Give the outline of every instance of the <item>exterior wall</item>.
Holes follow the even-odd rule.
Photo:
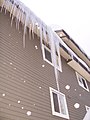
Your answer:
[[[44,61],[43,62],[40,46],[39,39],[37,36],[33,36],[36,38],[30,40],[28,34],[26,37],[26,48],[23,48],[22,38],[23,34],[23,30],[22,32],[23,27],[21,25],[19,31],[14,27],[16,27],[14,21],[13,23],[13,27],[10,26],[10,18],[8,12],[6,15],[1,13],[0,14],[0,120],[65,120],[65,119],[58,117],[52,115],[51,111],[50,94],[49,87],[51,87],[55,89],[57,89],[54,75],[54,71],[53,67]],[[78,83],[76,77],[75,72],[72,68],[67,65],[66,61],[62,58],[62,64],[63,72],[59,74],[60,91],[66,95],[66,98],[69,112],[70,120],[82,120],[86,112],[85,108],[85,104],[86,105],[90,106],[90,93],[86,91],[78,85]],[[76,109],[74,107],[75,102],[76,103],[80,103],[80,108]],[[66,90],[65,87],[67,84],[71,86],[70,90]],[[31,111],[31,116],[27,116],[27,111]],[[35,49],[35,45],[37,45],[39,49]],[[41,67],[44,63],[45,67]],[[90,87],[90,83],[88,83],[89,89]],[[17,102],[20,101],[20,103]],[[21,108],[24,107],[24,109]]]

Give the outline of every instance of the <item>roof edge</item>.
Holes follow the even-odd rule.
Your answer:
[[[84,56],[90,61],[90,57],[83,51],[85,50],[82,50],[82,48],[69,36],[65,30],[61,29],[62,30],[55,30],[56,34],[58,32],[62,32],[66,35],[69,40],[71,40],[72,43],[77,47],[79,51],[81,51]]]

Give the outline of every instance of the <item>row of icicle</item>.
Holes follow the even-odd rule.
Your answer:
[[[1,11],[1,13],[4,7],[5,11],[5,15],[7,10],[10,12],[11,22],[11,27],[13,23],[13,20],[16,16],[16,29],[20,30],[19,29],[19,25],[20,21],[22,23],[24,27],[23,36],[23,46],[25,49],[25,38],[27,29],[27,25],[29,29],[29,35],[31,39],[31,32],[32,34],[33,39],[36,25],[39,32],[41,48],[42,50],[42,43],[43,45],[42,39],[47,43],[48,41],[49,46],[50,44],[51,50],[52,62],[53,62],[55,74],[56,81],[58,92],[60,89],[59,90],[58,76],[57,63],[56,52],[56,50],[60,58],[60,50],[59,52],[60,46],[58,45],[62,44],[67,49],[70,54],[70,55],[73,60],[73,56],[75,56],[82,64],[88,68],[89,71],[90,69],[86,64],[85,62],[84,62],[69,48],[68,47],[60,38],[55,32],[53,32],[51,28],[46,26],[43,21],[42,21],[37,17],[36,16],[31,10],[24,5],[21,1],[17,0],[2,0]],[[47,34],[48,36],[49,39],[47,39]]]
[[[58,75],[57,67],[56,52],[57,51],[59,56],[60,52],[59,54],[59,41],[55,40],[54,42],[54,40],[51,28],[47,27],[40,19],[36,17],[32,11],[26,7],[23,3],[18,0],[2,0],[1,13],[4,7],[5,11],[5,15],[8,9],[9,13],[10,11],[11,23],[11,27],[13,23],[13,20],[16,16],[16,29],[20,30],[19,29],[19,25],[20,21],[24,26],[23,37],[23,46],[25,49],[25,39],[27,28],[28,25],[29,29],[29,33],[30,35],[28,36],[31,36],[31,32],[32,30],[32,35],[34,38],[34,32],[36,24],[37,24],[37,25],[39,28],[40,38],[41,48],[42,50],[42,43],[43,45],[42,40],[44,35],[44,41],[47,42],[48,42],[49,46],[50,44],[51,50],[52,61],[54,65],[55,75],[57,87],[58,91],[59,91]],[[47,41],[47,34],[48,36],[49,39]]]

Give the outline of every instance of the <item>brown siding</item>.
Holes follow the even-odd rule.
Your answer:
[[[13,27],[10,26],[10,18],[8,12],[6,15],[1,13],[0,14],[0,120],[65,120],[62,118],[51,115],[51,108],[49,91],[49,87],[56,89],[56,84],[55,80],[53,67],[44,61],[43,61],[41,53],[40,44],[38,39],[36,35],[35,38],[30,40],[27,34],[26,39],[26,48],[23,48],[22,38],[23,34],[23,30],[22,32],[23,27],[20,25],[20,31],[16,30],[15,26],[15,22],[13,22]],[[85,108],[84,104],[90,106],[90,93],[84,90],[79,86],[75,75],[75,71],[70,68],[66,63],[66,62],[62,57],[62,60],[63,72],[59,74],[59,78],[60,88],[61,92],[65,94],[66,96],[69,111],[70,117],[71,120],[82,120],[85,114]],[[80,103],[80,108],[76,110],[73,106],[76,102]],[[71,86],[71,90],[66,90],[65,87],[67,84]],[[25,112],[30,111],[32,112],[31,116],[27,116]],[[38,45],[38,49],[36,50],[34,45]],[[6,94],[3,98],[2,94],[4,93]],[[20,102],[22,103],[18,104],[18,100],[22,101]],[[42,66],[44,63],[45,67],[43,68]],[[88,83],[89,85],[89,89],[90,87],[90,83]],[[21,107],[25,107],[22,110]],[[78,95],[81,94],[81,96]]]
[[[65,95],[66,93],[66,97],[68,105],[68,106],[70,117],[71,120],[82,120],[86,112],[85,108],[85,104],[86,105],[90,106],[90,92],[89,92],[85,90],[81,87],[79,86],[76,76],[75,71],[67,65],[66,61],[63,59],[62,62],[63,60],[62,64],[63,68],[63,72],[61,73],[59,79],[60,77],[59,84],[60,82],[60,87],[61,93],[62,91]],[[79,103],[80,104],[80,108],[76,109],[75,110],[74,105],[75,103]],[[70,85],[71,89],[70,87],[70,90],[66,90],[65,87],[66,85]],[[90,83],[88,82],[89,90],[90,88]]]

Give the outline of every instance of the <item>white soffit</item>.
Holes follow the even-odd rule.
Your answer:
[[[56,32],[58,36],[61,37],[62,40],[84,61],[90,66],[90,60],[89,60],[88,56],[86,57],[86,55],[84,53],[86,53],[83,51],[83,49],[80,48],[80,46],[78,46],[78,45],[76,46],[75,43],[73,43],[73,41],[71,40],[72,38],[70,38],[63,32],[63,30],[58,30]],[[78,46],[78,47],[77,46]],[[79,47],[79,48],[78,48]],[[80,48],[80,49],[79,49]],[[81,49],[81,50],[80,49]]]
[[[81,74],[84,78],[90,82],[90,75],[80,64],[79,66],[79,62],[78,64],[73,58],[72,60],[70,60],[67,64],[70,66],[76,71]]]

